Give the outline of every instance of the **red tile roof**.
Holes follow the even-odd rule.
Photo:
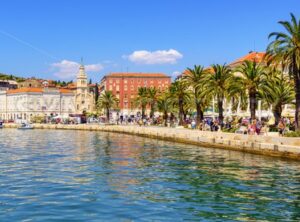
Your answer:
[[[26,93],[42,93],[44,92],[43,88],[27,88],[26,87],[22,88],[9,90],[8,89],[7,94]],[[57,88],[58,92],[63,93],[72,93],[72,91],[68,89],[58,89]]]
[[[165,74],[161,73],[129,73],[125,72],[127,73],[123,73],[119,72],[121,73],[111,73],[105,76],[108,77],[161,77],[168,78],[170,77]]]
[[[59,92],[64,94],[69,93],[73,93],[73,91],[72,90],[60,88],[59,91]]]
[[[235,66],[239,64],[244,62],[245,61],[254,61],[258,63],[262,62],[266,53],[264,52],[251,52],[245,56],[242,57],[229,64],[231,66]]]
[[[8,90],[7,92],[8,94],[23,93],[31,92],[42,93],[43,91],[43,89],[41,88],[18,88],[20,89],[16,89]]]

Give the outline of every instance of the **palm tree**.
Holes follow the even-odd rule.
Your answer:
[[[173,82],[170,87],[170,93],[174,99],[175,99],[178,106],[178,111],[179,109],[178,115],[179,121],[179,125],[183,125],[184,121],[184,102],[188,100],[190,97],[188,90],[188,86],[186,82],[187,81],[180,80],[176,80],[178,81]]]
[[[172,98],[170,98],[170,96],[166,93],[164,93],[164,94],[160,96],[157,102],[157,106],[159,111],[163,113],[163,115],[164,125],[167,126],[168,113],[172,110],[173,104]]]
[[[207,76],[205,80],[207,85],[206,92],[208,93],[212,93],[217,99],[218,108],[219,116],[219,120],[222,125],[224,117],[223,114],[223,104],[224,100],[227,95],[230,81],[232,74],[231,70],[228,66],[224,64],[224,65],[215,64],[213,65],[212,66],[212,72],[210,72]]]
[[[237,68],[236,71],[242,76],[238,76],[235,80],[235,81],[232,85],[233,89],[235,87],[239,87],[247,92],[249,96],[251,119],[253,120],[255,119],[255,115],[257,104],[258,96],[258,92],[261,88],[261,87],[265,80],[265,67],[259,64],[255,61],[244,61],[242,65]]]
[[[98,100],[97,105],[99,109],[105,109],[106,113],[106,121],[109,122],[110,109],[118,106],[119,100],[113,95],[111,91],[105,91],[104,93],[100,95]]]
[[[282,107],[287,104],[291,104],[293,102],[294,98],[294,93],[293,86],[289,80],[285,77],[283,76],[281,72],[277,71],[276,71],[272,73],[266,77],[268,78],[264,83],[261,88],[261,92],[260,92],[263,98],[265,99],[269,106],[272,105],[272,109],[275,119],[275,125],[277,125],[281,119]]]
[[[150,107],[150,118],[153,118],[154,116],[154,114],[157,103],[159,95],[159,91],[154,87],[151,87],[147,89],[148,100]]]
[[[183,77],[187,84],[192,87],[192,88],[194,103],[196,110],[197,114],[196,119],[197,124],[201,124],[200,123],[203,119],[203,115],[205,106],[204,105],[206,101],[206,96],[203,89],[205,84],[204,78],[206,74],[208,74],[207,70],[205,70],[203,66],[198,65],[200,66],[195,65],[193,69],[189,68],[187,68],[187,72],[185,76]]]
[[[139,88],[138,89],[138,94],[136,98],[135,102],[137,105],[137,106],[141,107],[142,111],[142,119],[146,118],[145,117],[145,112],[147,107],[148,101],[149,103],[148,95],[148,91],[147,87],[141,87]]]
[[[283,70],[287,70],[291,76],[294,82],[294,85],[296,104],[295,120],[296,126],[296,130],[300,132],[300,20],[297,20],[295,16],[291,13],[291,21],[279,21],[279,23],[285,28],[286,32],[274,32],[270,33],[269,38],[276,38],[268,45],[267,50],[267,58],[269,58],[271,62],[282,65]]]

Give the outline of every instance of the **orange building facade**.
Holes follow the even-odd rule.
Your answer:
[[[170,86],[171,82],[171,77],[161,73],[111,73],[104,76],[101,81],[99,89],[100,94],[106,91],[111,91],[119,100],[119,107],[122,112],[129,114],[135,108],[134,101],[138,93],[138,89],[141,87],[154,87],[161,91],[165,90]]]

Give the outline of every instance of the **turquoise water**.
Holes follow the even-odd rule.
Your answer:
[[[41,130],[23,131],[12,129],[2,129],[0,133],[0,221],[163,221],[300,221],[300,163],[272,158],[230,151],[204,148],[126,135],[98,132]]]

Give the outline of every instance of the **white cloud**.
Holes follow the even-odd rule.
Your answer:
[[[54,71],[54,75],[60,78],[64,79],[68,79],[73,78],[77,75],[80,64],[76,62],[67,60],[66,60],[59,61],[61,62],[51,64],[51,67]],[[100,71],[104,68],[102,64],[98,63],[100,64],[91,64],[85,65],[85,68],[86,72],[96,72]]]
[[[184,56],[176,50],[172,49],[168,49],[170,50],[162,50],[152,51],[154,52],[144,50],[136,51],[135,51],[131,54],[127,56],[123,56],[123,58],[125,58],[132,62],[140,64],[150,64],[148,65],[155,64],[174,64],[180,59]]]
[[[182,72],[176,71],[175,70],[172,74],[172,77],[176,77],[182,74]]]

